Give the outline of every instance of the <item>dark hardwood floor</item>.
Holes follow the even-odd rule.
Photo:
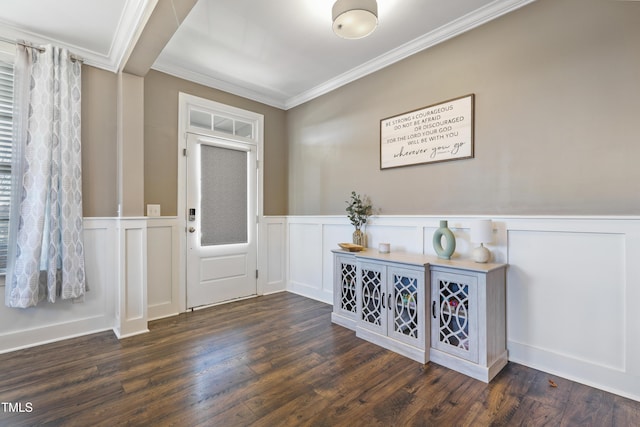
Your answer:
[[[330,323],[331,306],[289,293],[281,293],[209,308],[150,323],[150,333],[118,341],[111,331],[0,355],[0,425],[13,427],[26,425],[101,426],[127,425],[154,426],[440,426],[465,425],[640,426],[640,403],[519,365],[511,363],[488,385],[432,363],[422,365],[357,338],[354,332]]]

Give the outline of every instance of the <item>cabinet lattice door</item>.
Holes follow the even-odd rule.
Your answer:
[[[469,286],[465,284],[461,284],[440,280],[439,285],[441,299],[440,304],[440,326],[439,337],[440,341],[449,345],[468,351],[469,349],[469,329],[468,318],[469,296]]]
[[[472,276],[434,272],[432,283],[432,340],[435,347],[446,352],[474,362],[478,361],[477,333],[478,329],[477,320],[477,279]]]
[[[340,308],[344,311],[355,314],[357,311],[356,283],[357,277],[357,269],[355,263],[341,262],[340,267],[341,271],[340,276],[340,284],[341,288],[340,297]]]
[[[422,285],[418,275],[413,276],[402,272],[392,271],[390,275],[393,288],[392,293],[393,299],[391,307],[393,310],[393,321],[392,326],[394,334],[411,339],[416,340],[421,337],[420,328],[421,324],[418,307],[418,303],[420,300],[419,290]]]
[[[358,317],[358,274],[357,265],[355,257],[348,255],[336,254],[334,258],[334,278],[333,301],[334,309],[332,315],[332,321],[347,327],[354,328]]]
[[[385,313],[383,305],[384,303],[384,297],[382,277],[382,272],[380,268],[364,265],[361,270],[362,290],[362,303],[361,320],[371,326],[377,327],[376,329],[384,327],[386,331],[383,316]]]
[[[411,346],[416,349],[424,350],[427,345],[424,333],[424,308],[425,304],[424,283],[424,269],[413,269],[394,264],[370,263],[362,262],[360,266],[359,276],[361,289],[359,323],[359,327],[393,339],[386,342],[394,342],[398,341]]]

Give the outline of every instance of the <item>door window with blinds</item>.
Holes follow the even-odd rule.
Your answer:
[[[11,188],[12,139],[13,129],[13,63],[0,55],[0,274],[5,274],[7,263],[7,251]]]
[[[201,151],[201,246],[209,246],[248,243],[247,213],[248,209],[248,188],[247,184],[249,155],[248,151],[201,144]]]

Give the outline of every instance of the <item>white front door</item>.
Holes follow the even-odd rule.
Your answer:
[[[187,207],[186,229],[187,255],[187,308],[217,303],[257,294],[257,245],[256,230],[257,210],[256,145],[231,141],[220,138],[189,134],[187,138]]]

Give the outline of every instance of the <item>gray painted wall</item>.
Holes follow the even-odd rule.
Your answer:
[[[265,114],[265,213],[269,215],[305,215],[342,214],[351,189],[369,195],[381,214],[519,214],[636,215],[640,213],[640,147],[637,128],[640,117],[640,3],[608,0],[539,0],[512,13],[288,111],[280,110],[153,71],[145,77],[145,140],[144,181],[145,203],[161,203],[163,215],[176,215],[177,192],[177,92],[181,91]],[[379,170],[379,120],[470,93],[475,93],[475,159]],[[83,74],[83,179],[85,216],[115,216],[117,208],[116,125],[116,75],[85,66]]]
[[[113,73],[85,65],[82,70],[82,127],[83,211],[84,217],[113,217],[118,215],[117,171],[117,75]]]
[[[539,0],[512,13],[288,111],[286,132],[289,139],[288,215],[344,214],[345,202],[352,190],[369,195],[382,214],[640,214],[640,144],[637,137],[640,118],[640,3],[602,0]],[[475,159],[379,170],[379,123],[381,119],[471,93],[475,93]]]

